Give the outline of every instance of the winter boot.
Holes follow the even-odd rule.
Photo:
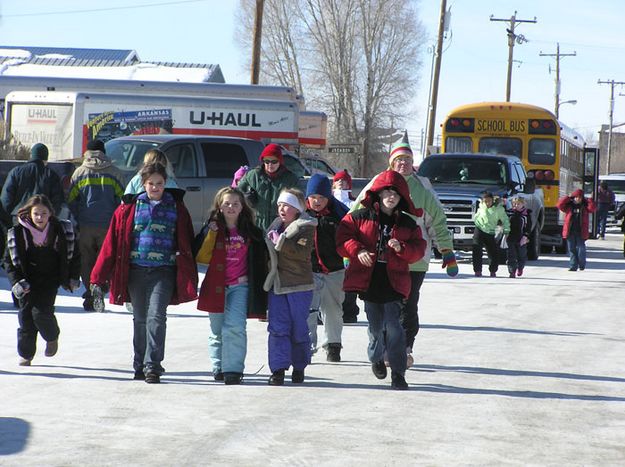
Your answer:
[[[340,362],[341,360],[340,352],[342,347],[340,343],[330,343],[326,345],[327,357],[327,361],[330,362]]]
[[[274,371],[269,379],[268,384],[277,386],[285,384],[284,383],[285,369],[282,369]]]

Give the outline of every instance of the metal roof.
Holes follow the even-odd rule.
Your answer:
[[[0,63],[10,60],[20,59],[25,63],[55,66],[120,66],[133,65],[141,61],[134,50],[100,49],[72,48],[46,47],[14,46],[0,46]],[[5,54],[2,54],[3,50],[7,50],[24,51],[29,53],[30,57]]]

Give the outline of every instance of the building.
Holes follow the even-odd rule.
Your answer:
[[[609,129],[609,125],[602,125],[600,132],[599,142],[600,156],[600,161],[599,174],[602,175],[613,173],[625,173],[625,133],[616,131],[621,128],[613,128],[611,142],[611,151],[608,171],[608,149]]]

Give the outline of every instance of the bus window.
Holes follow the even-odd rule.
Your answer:
[[[528,160],[530,164],[535,164],[550,165],[555,163],[556,158],[555,156],[556,144],[555,140],[549,139],[542,139],[534,138],[529,141],[528,152]]]
[[[445,152],[450,153],[469,153],[473,152],[472,147],[472,142],[470,137],[447,137],[446,142],[445,148]]]
[[[522,141],[517,138],[505,138],[485,137],[480,139],[479,146],[479,152],[482,153],[495,154],[512,155],[522,158]]]

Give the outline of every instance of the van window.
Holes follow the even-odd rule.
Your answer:
[[[217,178],[232,178],[235,171],[244,165],[248,165],[248,159],[244,149],[240,144],[222,143],[201,143],[208,177]]]

